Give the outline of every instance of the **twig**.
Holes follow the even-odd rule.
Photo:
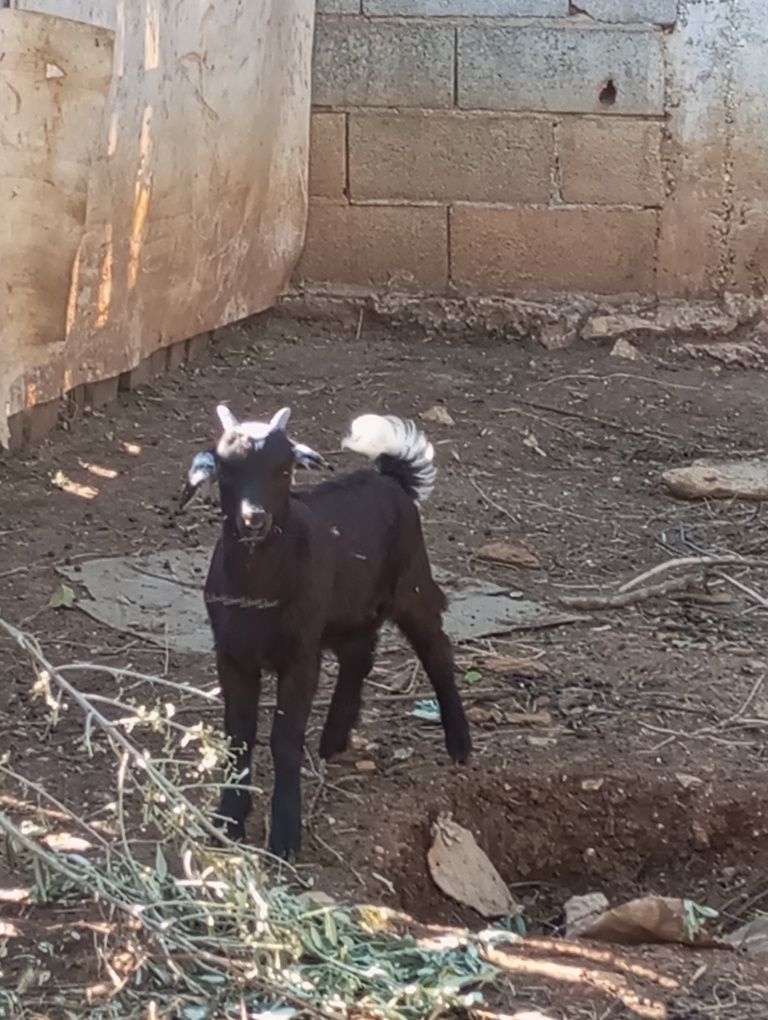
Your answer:
[[[621,608],[639,603],[654,598],[687,591],[695,579],[688,577],[678,578],[630,591],[601,596],[560,596],[558,600],[564,607],[580,610],[596,610]]]
[[[701,567],[708,569],[712,567],[732,565],[740,565],[746,567],[768,569],[768,559],[762,559],[746,558],[734,555],[724,556],[690,556],[673,558],[655,566],[622,585],[617,591],[621,592],[628,591],[642,584],[646,581],[660,573],[680,567]]]
[[[722,571],[717,570],[712,572],[718,577],[740,590],[755,602],[755,603],[763,608],[768,608],[768,600],[753,588],[745,584],[739,580]]]
[[[467,476],[470,483],[475,489],[484,501],[514,523],[519,526],[520,522],[519,518],[514,515],[510,510],[497,502],[486,493],[471,474]]]
[[[650,437],[660,439],[666,442],[671,442],[673,437],[668,434],[648,429],[635,428],[615,421],[577,411],[543,403],[516,398],[515,403],[538,410],[553,413],[609,428],[626,434],[644,438]],[[507,413],[514,413],[515,408],[501,408],[492,413],[502,414]]]
[[[697,567],[706,572],[715,567],[728,564],[756,568],[768,569],[768,559],[747,559],[736,556],[692,556],[674,558],[657,565],[620,586],[616,593],[591,596],[559,596],[560,603],[569,608],[584,610],[596,610],[625,607],[657,597],[689,591],[697,580],[697,576],[689,574],[652,585],[643,584],[649,579],[667,571],[682,567]],[[762,605],[768,608],[768,601],[753,590],[727,575],[713,571],[716,575],[744,590]]]

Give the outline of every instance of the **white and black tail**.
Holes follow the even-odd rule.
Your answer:
[[[348,434],[342,442],[342,447],[363,455],[373,461],[381,474],[394,478],[414,501],[422,502],[428,498],[434,487],[437,472],[434,463],[434,449],[424,433],[412,422],[395,417],[367,414],[356,418],[352,423]]]

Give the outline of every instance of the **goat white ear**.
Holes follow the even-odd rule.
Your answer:
[[[294,454],[294,458],[297,465],[309,469],[317,469],[324,468],[333,470],[331,465],[318,453],[304,444],[294,443],[293,446]]]
[[[231,431],[237,428],[239,423],[237,419],[226,405],[221,404],[216,407],[217,416],[224,431]]]
[[[270,431],[280,430],[285,433],[291,413],[290,408],[286,407],[279,410],[272,418],[270,422]]]
[[[201,486],[206,482],[213,481],[217,474],[215,457],[211,450],[199,453],[194,457],[188,473],[188,477],[180,498],[180,508],[184,507],[192,498]]]

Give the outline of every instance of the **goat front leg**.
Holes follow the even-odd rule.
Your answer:
[[[239,663],[225,655],[219,655],[217,661],[218,673],[225,706],[225,731],[230,740],[234,757],[235,783],[228,783],[222,793],[218,814],[224,822],[226,836],[233,840],[242,840],[245,836],[245,821],[252,808],[251,783],[251,757],[256,734],[261,680],[260,669],[244,669]]]
[[[292,663],[278,674],[277,705],[273,721],[271,743],[275,777],[271,816],[270,851],[277,856],[286,858],[300,851],[301,845],[301,803],[300,776],[306,727],[319,677],[319,655],[315,654]]]

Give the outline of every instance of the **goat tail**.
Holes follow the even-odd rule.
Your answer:
[[[343,447],[366,456],[374,462],[380,473],[395,479],[412,499],[418,502],[426,500],[432,492],[437,472],[434,463],[434,448],[425,435],[412,421],[390,416],[367,414],[356,418],[352,423],[348,434],[342,442]]]

